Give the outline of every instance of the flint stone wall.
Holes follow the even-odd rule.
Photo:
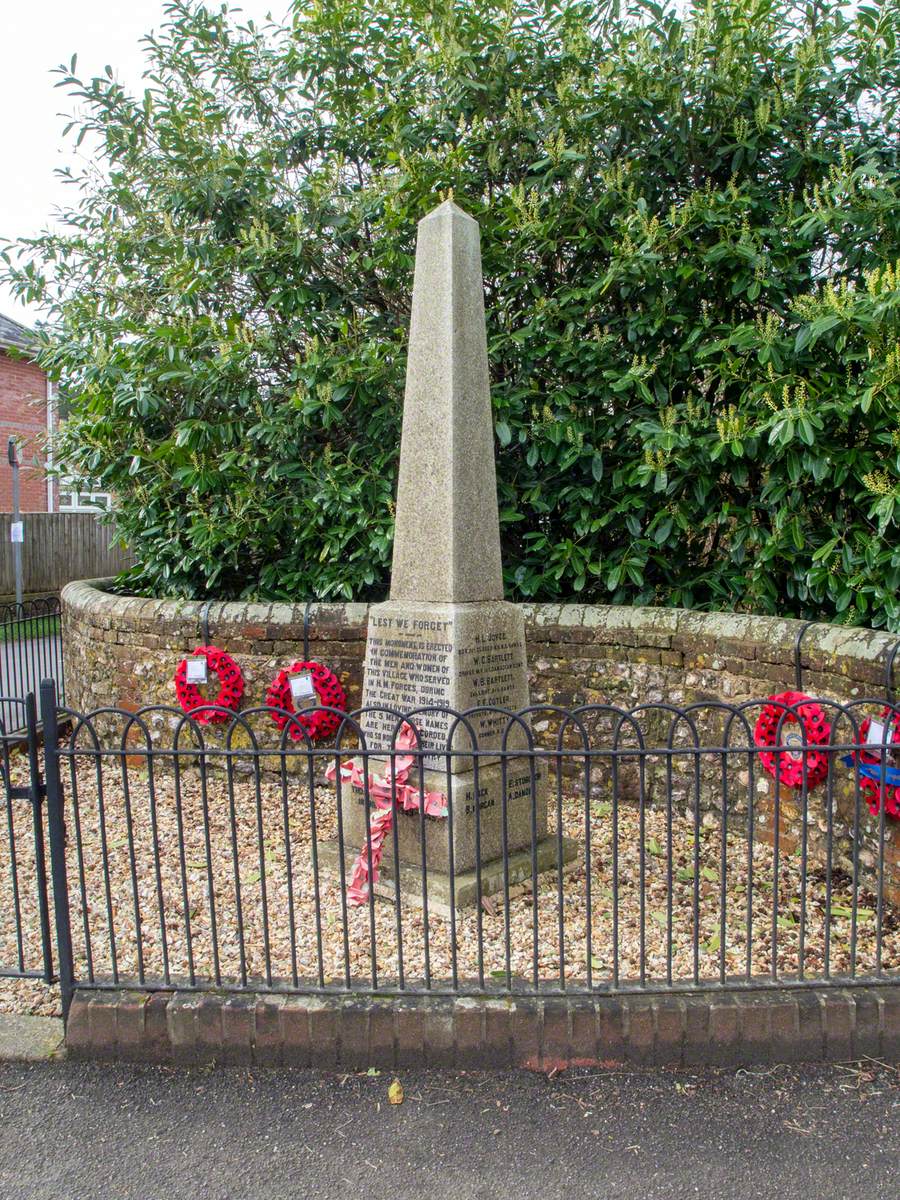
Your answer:
[[[542,604],[524,606],[532,703],[572,708],[583,704],[612,704],[627,709],[642,704],[742,703],[795,687],[795,645],[802,622],[750,615],[701,613],[672,609]],[[81,712],[111,705],[133,711],[146,704],[176,705],[172,679],[177,663],[200,643],[201,602],[116,597],[103,590],[103,580],[67,584],[62,593],[67,706]],[[209,606],[210,641],[235,656],[246,680],[243,708],[264,705],[267,686],[278,670],[303,656],[303,605],[221,602]],[[897,639],[892,634],[816,623],[803,634],[801,657],[803,692],[842,703],[885,696],[887,663]],[[728,759],[729,820],[735,828],[746,827],[751,804],[756,834],[771,842],[777,824],[781,853],[799,853],[804,821],[800,794],[781,788],[776,812],[773,781],[748,754]],[[368,605],[320,603],[310,607],[309,657],[327,665],[342,679],[351,709],[360,705]],[[851,870],[856,803],[850,773],[837,768],[830,830],[836,865]],[[665,803],[667,784],[664,758],[649,759],[642,779],[635,760],[620,760],[620,790],[625,799]],[[827,789],[823,785],[809,793],[806,823],[811,862],[821,861],[828,836]],[[705,825],[721,822],[722,772],[719,758],[705,755],[699,799]],[[884,824],[885,896],[900,904],[900,823],[888,818]],[[862,801],[859,807],[859,863],[867,879],[876,865],[881,827]],[[696,795],[688,757],[678,759],[670,787],[677,807],[693,808]],[[721,746],[723,716],[710,706],[696,715],[702,745]],[[671,717],[659,711],[640,718],[646,746],[665,746]],[[609,763],[598,762],[592,787],[599,797],[609,788]],[[278,738],[274,724],[264,720],[254,722],[254,732],[271,746]],[[154,721],[152,734],[165,742],[167,721]],[[677,726],[675,744],[691,744],[685,726]],[[747,745],[746,733],[734,728],[730,745]],[[535,720],[538,736],[553,723]],[[591,745],[610,745],[596,732]],[[634,745],[624,730],[619,745]],[[845,720],[843,740],[854,740]],[[751,730],[759,710],[747,714]]]

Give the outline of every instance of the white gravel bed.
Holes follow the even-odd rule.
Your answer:
[[[196,772],[184,772],[179,803],[172,774],[154,773],[155,820],[146,768],[137,757],[129,761],[127,799],[116,760],[103,761],[102,818],[97,773],[83,760],[77,769],[78,829],[67,805],[70,898],[77,978],[87,978],[89,952],[95,976],[109,977],[115,963],[123,983],[139,978],[138,947],[147,979],[163,976],[165,952],[172,981],[188,975],[187,911],[195,975],[215,977],[209,881],[212,877],[221,980],[230,983],[246,976],[318,979],[343,984],[347,961],[352,979],[372,982],[373,948],[379,988],[397,983],[399,967],[397,913],[393,903],[375,900],[373,929],[368,906],[348,910],[347,937],[343,935],[342,898],[338,878],[322,873],[319,891],[321,962],[317,945],[316,896],[312,867],[312,822],[308,791],[297,777],[288,776],[286,805],[278,777],[236,777],[230,793],[224,773],[210,772],[208,785],[209,863],[204,828],[204,801]],[[620,982],[638,980],[643,896],[646,979],[665,982],[670,957],[672,979],[689,981],[694,973],[694,892],[699,891],[698,970],[701,978],[718,978],[722,952],[728,976],[746,971],[748,920],[748,842],[736,832],[730,833],[725,851],[726,920],[721,919],[722,838],[715,818],[707,814],[700,829],[694,877],[695,829],[690,814],[672,817],[672,889],[667,882],[669,831],[664,807],[645,808],[643,832],[638,809],[621,805],[618,817],[618,949]],[[590,844],[592,914],[588,944],[583,798],[572,795],[563,804],[563,832],[581,844],[579,866],[564,878],[561,954],[556,875],[539,877],[537,900],[538,975],[541,980],[570,982],[605,981],[613,972],[613,811],[608,799],[591,801]],[[775,966],[781,976],[798,971],[801,929],[805,936],[805,973],[815,978],[825,963],[825,873],[810,862],[803,926],[800,854],[779,860]],[[773,966],[773,851],[757,840],[753,848],[753,888],[750,916],[752,973],[770,976]],[[25,801],[14,801],[17,861],[27,966],[41,966],[30,813]],[[534,896],[528,891],[510,901],[510,970],[527,981],[533,979]],[[838,872],[833,878],[829,968],[837,974],[851,967],[851,882]],[[484,978],[491,985],[505,978],[506,929],[502,896],[487,900],[481,913]],[[0,980],[0,1010],[51,1014],[59,1010],[57,990],[31,981]],[[403,971],[409,985],[422,980],[425,968],[426,927],[421,909],[406,905],[401,912]],[[0,834],[0,965],[14,965],[16,954],[8,838],[5,828]],[[855,969],[864,974],[877,965],[875,899],[860,889]],[[456,917],[456,951],[459,980],[478,978],[478,914],[468,909]],[[429,914],[427,940],[432,983],[437,987],[451,976],[450,920]],[[900,967],[900,919],[886,904],[882,922],[881,964],[886,971]],[[336,806],[332,788],[315,789],[315,830],[319,842],[336,837]],[[127,803],[132,813],[132,839],[128,839]],[[293,891],[288,887],[287,848],[290,856]],[[159,872],[154,866],[154,843],[159,845]],[[183,830],[184,854],[179,853],[178,827]]]

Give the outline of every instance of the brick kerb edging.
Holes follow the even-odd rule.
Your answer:
[[[900,987],[887,985],[850,990],[816,989],[645,996],[554,998],[409,998],[325,997],[240,993],[77,990],[69,1013],[66,1041],[70,1055],[82,1058],[187,1064],[208,1063],[336,1068],[354,1071],[408,1067],[560,1069],[567,1066],[658,1065],[718,1065],[842,1061],[864,1057],[900,1062]]]

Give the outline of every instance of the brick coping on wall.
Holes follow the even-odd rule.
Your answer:
[[[748,992],[547,998],[342,997],[175,991],[77,990],[68,1016],[66,1044],[74,1057],[182,1064],[210,1063],[331,1068],[346,1071],[416,1067],[471,1069],[519,1067],[549,1071],[575,1066],[612,1067],[623,1065],[679,1066],[842,1061],[866,1057],[900,1062],[900,988],[888,985],[851,989],[818,988]]]

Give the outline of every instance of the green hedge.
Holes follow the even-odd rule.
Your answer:
[[[66,467],[116,493],[118,526],[140,558],[127,585],[170,596],[377,597],[387,589],[415,222],[449,193],[480,220],[482,232],[505,562],[510,597],[748,609],[900,627],[897,529],[900,374],[900,56],[898,0],[877,0],[844,17],[836,4],[714,0],[677,12],[650,2],[625,10],[589,2],[323,0],[297,5],[290,27],[258,29],[192,2],[168,5],[168,26],[148,43],[147,93],[130,97],[109,77],[80,82],[73,62],[59,80],[81,108],[73,130],[98,152],[59,231],[7,249],[6,279],[51,309],[41,360],[66,386],[70,413],[61,451]]]

